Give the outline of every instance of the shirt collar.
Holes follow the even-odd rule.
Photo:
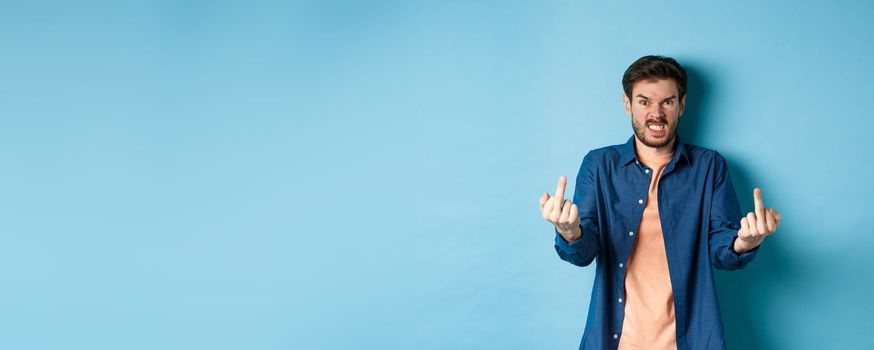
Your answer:
[[[635,137],[633,134],[626,143],[620,146],[619,153],[620,166],[624,166],[629,164],[633,161],[638,161],[635,149]],[[677,162],[682,159],[691,165],[691,159],[688,153],[686,145],[677,134],[675,141],[676,141],[674,157],[670,162]]]

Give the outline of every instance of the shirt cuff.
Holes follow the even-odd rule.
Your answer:
[[[572,243],[568,243],[555,228],[554,230],[556,235],[555,238],[555,243],[558,247],[564,251],[571,252],[575,252],[579,250],[581,246],[582,241],[583,241],[582,237],[579,238]]]
[[[736,252],[733,247],[735,242],[738,238],[736,235],[732,240],[728,248],[732,256],[739,260],[743,264],[747,263],[754,258],[756,254],[761,246],[761,244],[746,252],[740,254]]]

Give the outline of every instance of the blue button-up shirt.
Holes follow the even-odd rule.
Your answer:
[[[714,277],[713,267],[726,270],[741,269],[754,258],[758,248],[742,254],[735,253],[732,247],[743,218],[725,160],[717,151],[684,143],[677,136],[673,158],[663,171],[658,184],[658,207],[674,300],[677,349],[725,349],[725,342]],[[637,235],[628,233],[638,231],[654,172],[636,158],[634,135],[625,144],[609,146],[590,151],[584,157],[576,180],[573,201],[579,209],[582,237],[569,244],[555,231],[555,249],[561,259],[578,266],[587,266],[597,259],[596,272],[586,324],[579,349],[615,349],[620,344],[625,310],[620,298],[626,300],[624,282],[628,261]]]

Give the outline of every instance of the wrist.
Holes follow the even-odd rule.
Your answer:
[[[559,233],[565,241],[569,244],[574,242],[580,238],[582,234],[582,233],[579,227],[576,227],[576,229],[569,232],[559,231],[558,230]]]
[[[733,251],[738,254],[742,254],[753,250],[761,244],[761,240],[754,242],[749,242],[744,240],[739,237],[736,237],[732,246]]]

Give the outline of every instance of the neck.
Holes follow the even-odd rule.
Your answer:
[[[639,139],[635,135],[635,141],[636,151],[640,155],[644,156],[661,157],[672,155],[674,151],[674,147],[676,144],[678,138],[674,137],[671,142],[663,146],[659,147],[651,147],[646,145]]]

